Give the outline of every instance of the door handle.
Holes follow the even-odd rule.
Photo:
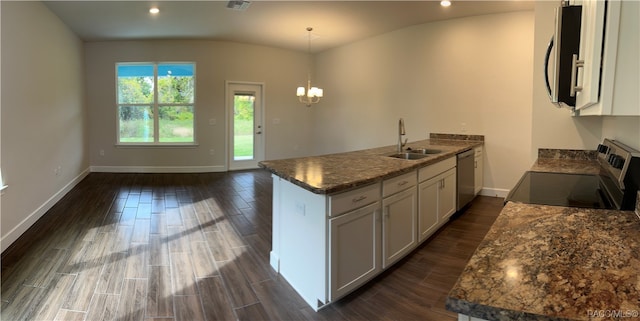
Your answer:
[[[256,134],[262,134],[262,132],[261,131],[257,131]]]
[[[575,97],[577,92],[581,91],[583,89],[582,86],[578,86],[577,83],[577,77],[578,69],[580,68],[584,68],[584,60],[579,60],[577,54],[573,54],[572,57],[572,64],[571,75],[570,82],[571,80],[570,93],[570,97]]]

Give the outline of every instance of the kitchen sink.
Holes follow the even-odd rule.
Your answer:
[[[426,155],[431,154],[438,154],[442,152],[441,150],[435,149],[428,149],[424,148],[422,149],[412,149],[407,151],[408,153],[417,154],[422,154]]]
[[[402,153],[398,153],[390,155],[388,155],[389,157],[401,159],[414,160],[421,159],[430,156],[429,154],[424,154],[409,152],[406,152]]]

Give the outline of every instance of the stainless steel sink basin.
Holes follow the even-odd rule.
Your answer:
[[[424,154],[409,152],[406,152],[402,153],[398,153],[390,155],[387,156],[400,159],[414,160],[421,159],[430,156],[429,154]]]
[[[442,152],[441,150],[435,149],[429,149],[423,148],[425,149],[414,149],[408,150],[408,153],[417,154],[438,154]]]

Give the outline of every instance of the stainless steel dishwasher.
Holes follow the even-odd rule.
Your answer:
[[[475,197],[474,164],[474,150],[473,149],[457,154],[457,212],[471,201]]]

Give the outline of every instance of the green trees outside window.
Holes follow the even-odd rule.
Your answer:
[[[163,63],[153,64],[123,63],[117,65],[118,138],[118,143],[141,143],[145,144],[164,143],[195,143],[194,131],[195,63]]]
[[[253,159],[254,155],[254,121],[255,97],[251,94],[236,94],[234,97],[234,149],[234,153],[233,155],[235,160]]]

